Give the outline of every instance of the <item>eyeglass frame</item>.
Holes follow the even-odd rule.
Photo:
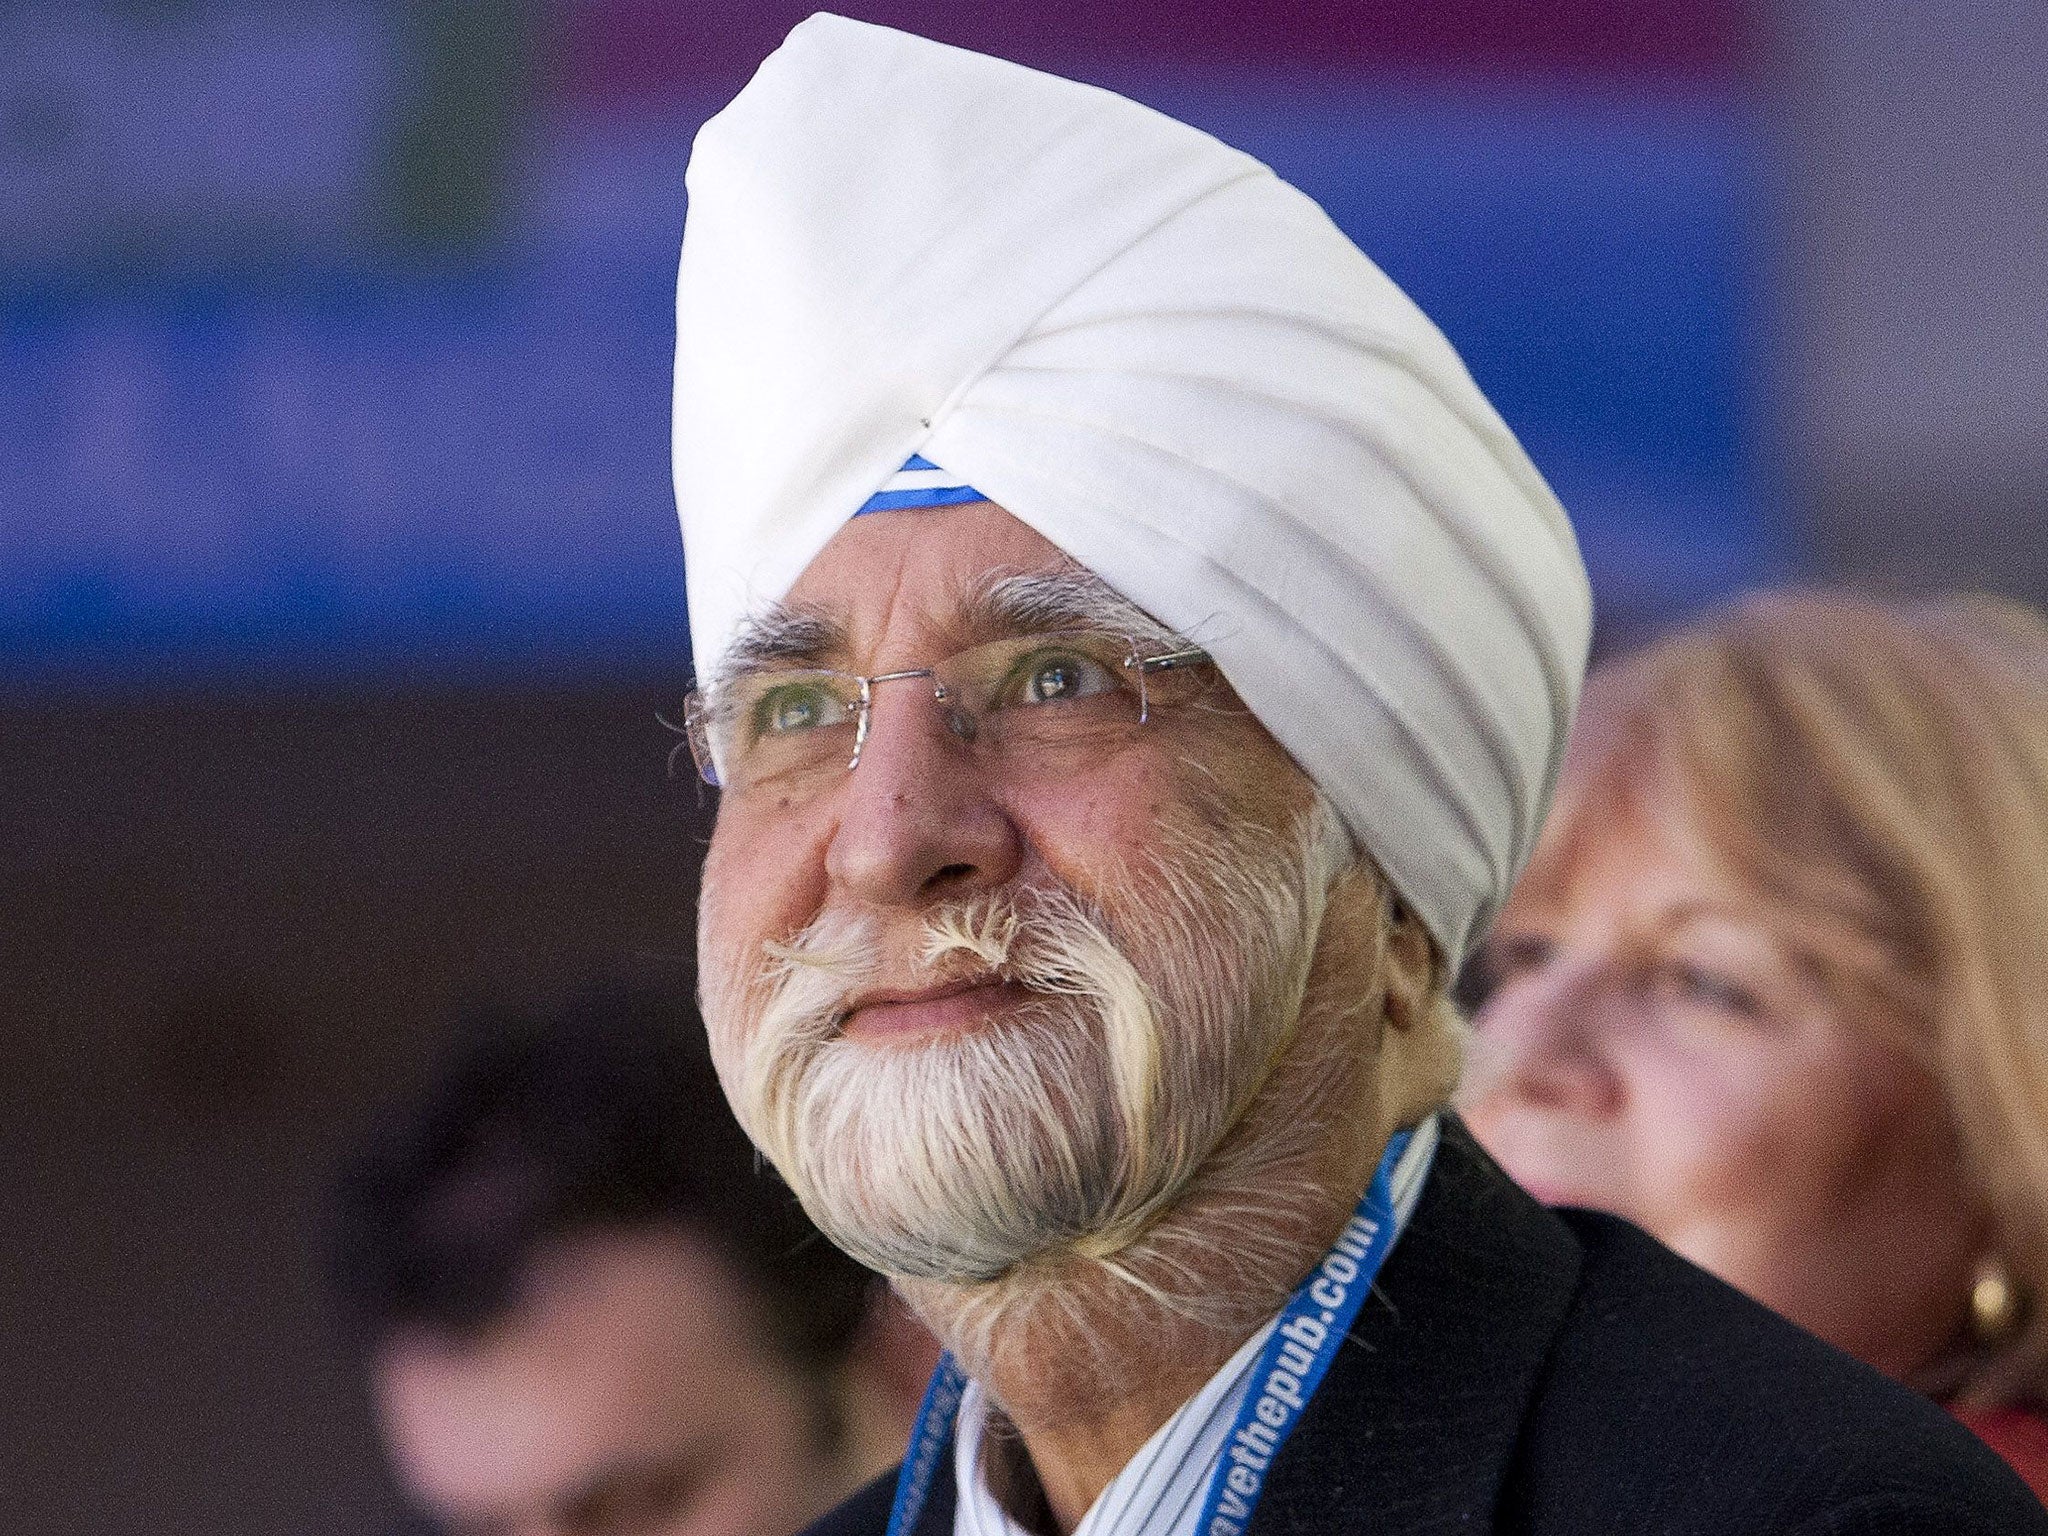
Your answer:
[[[934,680],[932,701],[943,704],[949,698],[945,685],[937,680],[938,670],[949,662],[984,647],[977,644],[929,666],[866,676],[831,668],[774,668],[768,672],[822,674],[843,678],[859,684],[853,748],[845,767],[848,773],[857,768],[870,730],[874,684],[925,678]],[[1135,725],[1144,726],[1150,719],[1150,698],[1144,680],[1154,673],[1213,663],[1213,658],[1206,648],[1191,646],[1153,656],[1141,655],[1137,638],[1114,629],[1046,631],[1044,639],[1063,634],[1096,634],[1121,640],[1129,652],[1120,665],[1135,672],[1139,683],[1139,711]],[[709,735],[704,720],[714,685],[694,687],[686,694],[683,731],[701,780],[713,788],[726,789],[715,777]],[[955,711],[949,714],[946,727],[957,736],[971,740],[975,731],[961,731],[959,720],[974,718]],[[1030,640],[1039,636],[1027,634],[1007,638]]]

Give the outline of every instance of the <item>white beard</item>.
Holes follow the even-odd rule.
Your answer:
[[[1105,1260],[1137,1239],[1174,1204],[1251,1104],[1293,1037],[1331,883],[1353,857],[1348,836],[1323,797],[1285,835],[1247,824],[1168,826],[1163,855],[1090,901],[1067,889],[1004,892],[928,914],[915,973],[933,980],[993,972],[1031,997],[969,1031],[897,1045],[842,1038],[846,1002],[873,976],[905,972],[876,958],[881,924],[864,913],[828,910],[788,942],[706,968],[704,1006],[721,1075],[739,1118],[830,1240],[882,1273],[961,1284],[995,1281],[1026,1261],[1063,1251]]]

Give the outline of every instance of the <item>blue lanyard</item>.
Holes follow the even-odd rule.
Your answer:
[[[1391,1185],[1394,1171],[1411,1137],[1404,1130],[1391,1138],[1366,1193],[1337,1241],[1290,1297],[1248,1378],[1243,1400],[1210,1480],[1195,1531],[1204,1536],[1242,1536],[1260,1499],[1270,1465],[1299,1422],[1357,1316],[1398,1232]],[[953,1439],[955,1419],[968,1380],[949,1353],[942,1356],[924,1397],[898,1481],[886,1536],[911,1536]]]
[[[907,1536],[914,1531],[939,1469],[952,1443],[955,1419],[968,1379],[949,1352],[942,1354],[923,1399],[899,1476],[886,1536]]]

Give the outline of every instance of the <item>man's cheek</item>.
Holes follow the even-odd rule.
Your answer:
[[[795,819],[776,820],[765,826],[757,819],[743,820],[728,817],[722,809],[706,852],[700,889],[700,921],[706,933],[743,931],[755,941],[786,938],[802,929],[824,906],[826,883],[827,830]]]
[[[758,957],[762,941],[778,930],[772,919],[776,893],[766,871],[750,867],[748,861],[729,852],[731,844],[715,835],[705,859],[699,901],[699,953],[706,966],[731,964],[743,948]]]
[[[1110,771],[1080,779],[1037,785],[1017,797],[1011,810],[1036,855],[1055,875],[1081,891],[1093,890],[1093,875],[1134,854],[1141,854],[1156,842],[1162,822],[1176,807],[1170,775],[1153,765],[1118,764]]]
[[[748,986],[765,957],[761,935],[750,935],[752,915],[745,905],[736,903],[724,888],[713,883],[708,866],[699,914],[698,951],[699,991],[703,1019],[715,1056],[722,1056],[736,1046],[744,1032]]]

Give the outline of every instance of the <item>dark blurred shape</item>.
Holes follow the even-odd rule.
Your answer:
[[[396,1506],[355,1364],[335,1345],[325,1267],[336,1165],[380,1112],[420,1094],[459,1021],[488,1008],[538,1012],[592,977],[625,975],[687,996],[697,841],[705,827],[692,783],[664,776],[671,738],[654,719],[687,682],[682,663],[573,690],[529,674],[519,688],[234,692],[0,699],[0,935],[0,1071],[9,1104],[0,1126],[8,1238],[1,1269],[0,1354],[0,1475],[6,1536],[256,1536],[384,1531]]]
[[[542,1246],[599,1231],[675,1225],[709,1240],[764,1298],[766,1327],[794,1364],[806,1372],[830,1369],[849,1351],[877,1284],[876,1277],[820,1239],[785,1186],[759,1160],[726,1106],[692,1009],[651,992],[598,992],[546,1020],[500,1019],[455,1060],[421,1105],[345,1174],[334,1250],[338,1288],[367,1340],[401,1327],[424,1327],[462,1336],[479,1335],[515,1306],[526,1271]]]
[[[427,252],[474,251],[501,230],[513,168],[513,145],[529,107],[534,4],[531,0],[415,0],[399,9],[409,35],[408,52],[419,78],[393,146],[391,216],[395,241],[401,247]]]
[[[335,1278],[366,1360],[381,1428],[400,1484],[416,1507],[450,1531],[785,1536],[896,1458],[934,1349],[889,1299],[880,1281],[824,1242],[730,1117],[691,1008],[651,992],[596,992],[551,1017],[490,1019],[417,1107],[356,1162],[344,1179],[333,1254]]]
[[[285,1015],[281,1000],[229,974],[183,977],[167,990],[150,1025],[145,1057],[146,1078],[168,1107],[192,1123],[225,1127],[271,1121],[284,1111],[296,1063],[291,1058],[291,1042],[304,1026]]]

